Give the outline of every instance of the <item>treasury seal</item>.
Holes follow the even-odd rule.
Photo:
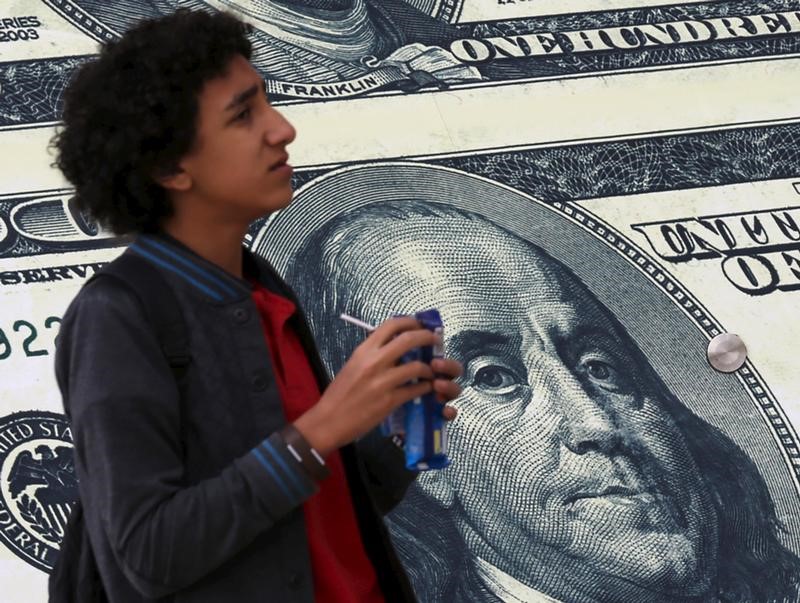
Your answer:
[[[24,411],[0,418],[0,540],[20,558],[47,573],[53,568],[71,508],[78,497],[77,483],[73,459],[72,435],[65,415],[44,411]]]

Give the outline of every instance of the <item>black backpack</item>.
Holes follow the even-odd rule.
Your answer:
[[[113,278],[122,283],[137,295],[155,332],[181,391],[184,376],[191,359],[186,325],[177,300],[170,286],[156,268],[146,260],[128,251],[105,267],[90,279]],[[108,599],[105,592],[89,539],[81,502],[77,500],[73,505],[57,559],[48,579],[49,603],[107,603]]]

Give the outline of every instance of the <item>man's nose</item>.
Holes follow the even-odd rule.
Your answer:
[[[588,392],[581,382],[562,365],[555,380],[557,384],[552,393],[558,397],[557,403],[561,409],[560,435],[564,445],[577,455],[593,451],[610,454],[621,444],[621,434],[612,412],[606,407],[606,403],[599,394]]]
[[[265,140],[269,146],[273,146],[288,145],[295,139],[296,131],[292,125],[280,112],[270,105],[268,108],[268,116],[265,127]]]

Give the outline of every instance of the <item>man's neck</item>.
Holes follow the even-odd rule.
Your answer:
[[[164,231],[200,256],[225,270],[237,278],[242,278],[242,262],[243,256],[242,241],[247,229],[247,225],[194,220],[181,220],[178,216],[174,216],[163,223]]]

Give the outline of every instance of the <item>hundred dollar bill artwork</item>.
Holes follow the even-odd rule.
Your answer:
[[[421,602],[800,602],[800,417],[797,300],[800,290],[800,56],[800,6],[794,1],[512,0],[41,0],[0,4],[0,571],[4,602],[46,601],[46,585],[76,493],[70,433],[51,366],[61,315],[82,284],[128,245],[77,211],[48,149],[71,72],[132,24],[182,7],[230,11],[251,23],[256,65],[266,79],[272,100],[299,130],[291,152],[297,194],[290,208],[254,223],[244,243],[274,264],[301,296],[329,371],[334,373],[365,334],[335,318],[344,311],[375,324],[394,313],[437,307],[443,312],[446,350],[465,364],[458,418],[448,429],[451,467],[419,475],[405,499],[385,520]],[[716,372],[706,357],[709,340],[725,332],[737,333],[747,346],[747,361],[734,373]]]
[[[754,366],[740,369],[739,378],[715,373],[705,358],[707,341],[723,329],[704,304],[655,261],[648,243],[632,235],[641,224],[619,230],[579,203],[546,203],[499,183],[448,167],[399,163],[342,168],[307,184],[291,208],[278,215],[254,240],[255,248],[274,259],[304,300],[324,356],[334,374],[364,335],[342,326],[336,317],[345,311],[371,321],[425,307],[437,307],[445,320],[447,353],[465,363],[464,392],[456,404],[461,414],[449,431],[452,467],[420,475],[405,500],[388,519],[421,601],[633,601],[652,600],[753,601],[796,600],[799,565],[796,484],[800,460],[788,423],[767,420],[776,403]],[[734,211],[717,218],[730,224],[729,231],[703,215],[667,220],[687,248],[738,252],[757,263],[756,238],[790,249],[773,270],[797,264],[797,209],[781,205],[798,195],[790,179],[764,187],[777,205],[745,216]],[[754,293],[741,290],[747,269],[729,277],[728,296]],[[736,234],[725,247],[713,247],[715,228]],[[361,193],[342,208],[329,203],[354,189]],[[655,245],[674,244],[672,232],[661,229]],[[724,199],[725,193],[699,190],[694,195]],[[784,445],[773,442],[782,431]],[[746,234],[751,226],[762,235]]]
[[[179,7],[230,11],[253,25],[254,65],[263,72],[274,102],[316,101],[435,89],[493,86],[503,82],[558,77],[573,77],[631,69],[654,69],[682,65],[793,54],[799,51],[800,13],[794,0],[689,2],[665,6],[657,0],[573,0],[559,3],[552,0],[431,2],[421,0],[271,0],[263,2],[228,0],[42,0],[38,2],[10,2],[8,15],[0,21],[0,89],[0,124],[56,121],[63,91],[72,70],[96,52],[96,43],[112,40],[138,19],[165,14]]]

